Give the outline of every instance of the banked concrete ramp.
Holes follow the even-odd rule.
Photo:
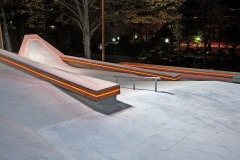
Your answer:
[[[63,54],[43,39],[41,38],[37,35],[26,35],[23,41],[19,52],[18,55],[32,60],[48,66],[53,68],[70,71],[73,72],[77,72],[79,71],[75,68],[68,65],[64,62],[61,60],[60,56],[63,56]]]

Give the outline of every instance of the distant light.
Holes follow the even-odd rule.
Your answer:
[[[169,39],[167,37],[165,40],[165,43],[169,43]]]
[[[200,36],[196,36],[194,39],[194,42],[199,43],[202,41]]]
[[[117,40],[120,40],[120,37],[117,37]]]
[[[55,25],[51,25],[50,28],[51,29],[53,30],[57,27]]]
[[[137,33],[136,35],[135,33],[134,38],[137,39],[138,37]]]
[[[112,42],[116,42],[116,38],[112,38]]]

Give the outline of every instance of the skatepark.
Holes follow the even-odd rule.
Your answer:
[[[209,159],[238,160],[240,156],[240,96],[239,73],[212,71],[206,75],[196,75],[198,73],[205,73],[211,71],[194,71],[196,74],[186,75],[191,73],[179,73],[184,70],[178,68],[179,72],[173,72],[140,67],[120,64],[114,64],[66,56],[41,38],[35,35],[29,35],[24,38],[21,48],[18,54],[0,50],[0,153],[0,159],[12,160],[45,159],[50,160],[54,159],[65,160],[91,160],[95,159],[104,160],[120,160],[124,159],[143,160],[164,160]],[[153,79],[147,79],[146,77],[157,77],[157,90]],[[117,84],[115,78],[119,77]]]

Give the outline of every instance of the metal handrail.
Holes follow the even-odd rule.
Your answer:
[[[137,77],[139,79],[154,79],[155,81],[155,92],[157,92],[157,81],[162,79],[159,77],[152,77],[138,76],[112,76],[116,78],[116,83],[118,83],[118,79],[121,78],[132,78],[133,80],[133,90],[135,90],[135,87],[137,85],[135,85]]]

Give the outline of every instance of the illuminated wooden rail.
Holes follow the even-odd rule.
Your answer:
[[[151,65],[143,64],[133,63],[125,62],[121,64],[123,65],[133,67],[141,68],[145,69],[149,69],[159,71],[164,71],[168,72],[181,73],[197,75],[209,76],[218,77],[228,78],[232,78],[237,74],[231,73],[226,73],[218,71],[209,71],[197,69],[191,69],[187,68],[185,69],[177,67],[172,67],[157,65]]]
[[[151,79],[152,81],[152,78],[155,82],[155,92],[157,92],[157,81],[161,80],[161,78],[157,77],[150,77],[136,76],[114,76],[116,79],[116,83],[119,83],[118,79],[121,78],[129,78],[133,80],[133,87],[134,91],[136,87],[135,88],[136,84],[136,79]]]
[[[166,73],[154,71],[143,69],[141,69],[133,67],[129,67],[117,64],[107,63],[108,62],[103,62],[81,58],[74,57],[68,56],[60,56],[63,61],[72,66],[77,67],[86,66],[101,69],[107,70],[120,72],[133,74],[135,75],[151,77],[158,77],[162,79],[163,80],[167,80],[176,81],[180,79],[180,74]]]
[[[80,84],[75,81],[71,81],[71,79],[67,77],[71,76],[70,74],[60,71],[55,71],[51,73],[52,68],[46,67],[43,65],[35,62],[31,64],[31,60],[26,59],[18,56],[12,53],[4,51],[5,50],[0,50],[0,62],[2,62],[15,68],[19,70],[21,70],[34,76],[49,82],[53,84],[73,92],[79,94],[79,95],[91,100],[98,101],[113,97],[119,94],[120,92],[120,86],[114,83],[113,83],[108,87],[104,86],[106,87],[97,86],[98,90],[93,90],[94,86],[91,88],[88,87]],[[36,65],[34,67],[34,64],[38,64]],[[30,63],[25,63],[28,62]]]

